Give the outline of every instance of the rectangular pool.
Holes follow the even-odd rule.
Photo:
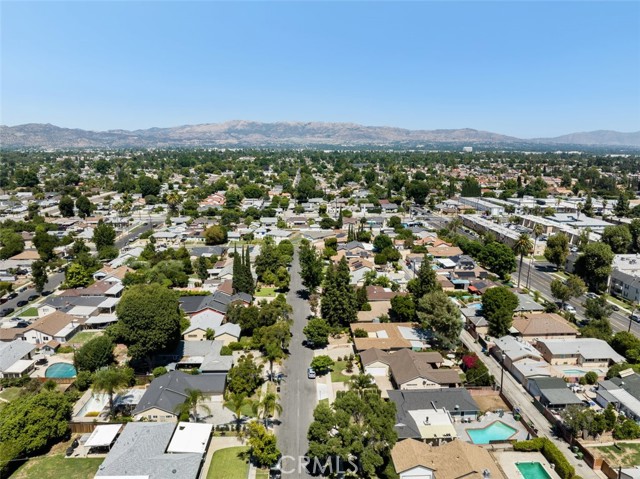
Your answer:
[[[547,472],[542,464],[538,462],[522,462],[520,463],[515,463],[518,469],[525,479],[551,479],[550,475]]]

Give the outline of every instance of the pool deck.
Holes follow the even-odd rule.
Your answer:
[[[73,365],[73,353],[69,354],[55,354],[50,356],[46,356],[48,363],[41,365],[36,365],[35,369],[30,375],[30,377],[37,378],[44,378],[47,368],[57,363],[65,363]]]
[[[538,462],[543,465],[547,473],[553,479],[561,479],[559,475],[553,470],[551,468],[548,462],[540,452],[524,452],[502,451],[495,451],[493,454],[501,468],[504,472],[506,477],[510,479],[523,479],[524,477],[518,469],[515,463],[524,462]]]
[[[525,440],[529,437],[527,432],[520,422],[515,420],[512,413],[506,411],[502,417],[497,413],[489,412],[483,415],[480,421],[474,421],[470,423],[465,423],[455,422],[454,426],[459,439],[468,442],[473,443],[467,431],[469,429],[481,429],[486,427],[496,421],[499,421],[513,428],[517,431],[510,439]]]

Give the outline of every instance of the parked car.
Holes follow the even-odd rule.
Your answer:
[[[316,377],[316,373],[314,369],[312,368],[308,368],[307,373],[309,379],[315,379]]]
[[[621,310],[620,309],[617,305],[611,305],[611,306],[613,310],[613,311],[617,312]]]
[[[594,299],[598,298],[598,295],[592,292],[587,292],[585,296],[590,299]]]
[[[11,308],[5,308],[0,311],[0,317],[4,317],[9,315],[13,313],[15,310],[16,309],[9,307]]]
[[[630,319],[636,322],[639,322],[640,324],[640,314],[637,314],[635,313],[630,315]]]
[[[26,300],[22,300],[17,302],[17,306],[20,307],[26,306],[28,303],[28,301]]]
[[[18,293],[14,292],[13,292],[8,295],[8,300],[10,300],[14,299],[18,297]]]
[[[28,300],[29,302],[34,301],[40,297],[40,295],[38,294],[33,294],[28,297]]]
[[[576,310],[573,306],[569,304],[565,304],[564,309],[566,311],[572,314],[576,314]]]
[[[53,293],[51,292],[53,291],[50,291],[46,290],[41,293],[41,296],[48,296]]]

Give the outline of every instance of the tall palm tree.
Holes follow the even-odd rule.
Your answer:
[[[534,246],[529,235],[526,233],[522,233],[516,242],[513,247],[514,252],[518,255],[520,255],[520,265],[518,273],[518,289],[520,286],[520,282],[522,270],[523,258],[525,254],[529,254],[533,247]]]
[[[236,422],[236,430],[240,431],[242,420],[242,410],[246,405],[250,404],[250,400],[247,397],[245,393],[232,393],[228,395],[228,399],[224,402],[224,406],[231,410],[234,413]]]
[[[602,220],[605,220],[606,214],[606,208],[608,204],[608,201],[605,199],[603,199],[602,202]]]
[[[114,394],[123,391],[130,383],[133,378],[133,371],[127,368],[125,369],[114,367],[110,367],[108,368],[97,371],[94,375],[92,386],[93,393],[106,393],[109,397],[109,407],[110,415],[113,416],[113,398]]]
[[[281,414],[283,409],[281,404],[278,401],[278,395],[273,392],[267,392],[261,401],[255,401],[253,404],[253,410],[256,414],[258,418],[263,417],[265,427],[268,427],[268,422],[269,418],[273,417],[276,413]]]
[[[462,226],[462,221],[459,217],[455,217],[449,224],[448,226],[450,231],[454,233],[455,234],[457,234],[458,229]]]
[[[544,230],[541,224],[536,223],[533,228],[532,230],[534,237],[534,245],[533,249],[534,253],[535,254],[538,238],[543,234]],[[526,287],[529,288],[530,284],[530,277],[532,261],[531,263],[530,261],[527,274]]]
[[[201,390],[195,389],[191,389],[187,388],[185,391],[186,397],[185,401],[181,404],[177,406],[176,411],[179,415],[179,416],[185,414],[185,413],[194,418],[195,422],[198,422],[198,406],[207,412],[211,412],[210,411],[209,407],[205,405],[199,404],[205,397]]]
[[[359,395],[363,395],[365,391],[377,389],[377,387],[375,384],[373,376],[369,374],[359,374],[351,377],[348,382],[347,386],[349,390],[356,391]]]

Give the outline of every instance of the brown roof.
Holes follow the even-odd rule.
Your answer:
[[[35,330],[48,335],[53,336],[63,329],[67,325],[73,321],[78,322],[74,317],[66,313],[60,311],[57,311],[38,319],[22,331]]]
[[[403,327],[414,328],[418,325],[414,323],[352,323],[350,326],[352,331],[358,329],[362,329],[369,333],[369,337],[363,338],[354,337],[354,342],[357,352],[371,348],[378,348],[383,350],[407,348],[411,348],[411,344],[409,340],[404,338],[398,328]]]
[[[437,384],[444,385],[458,384],[461,382],[459,374],[456,370],[448,369],[436,369],[433,365],[440,365],[444,361],[439,352],[415,352],[408,349],[402,349],[396,352],[387,353],[376,348],[372,348],[363,352],[359,355],[364,366],[379,361],[385,364],[389,365],[391,373],[396,384],[400,385],[418,378],[424,378]]]
[[[491,479],[506,479],[500,469],[488,451],[480,446],[457,440],[452,441],[437,447],[412,439],[407,439],[397,443],[392,450],[391,454],[396,472],[401,473],[420,466],[436,471],[435,476],[439,479],[483,479],[483,473],[485,469],[491,471]]]
[[[406,292],[395,292],[387,288],[384,288],[380,286],[371,285],[366,287],[367,297],[369,302],[382,301],[389,301],[393,298],[398,295],[402,295],[403,296],[407,294]]]
[[[15,260],[39,260],[40,256],[37,250],[24,250],[24,251],[8,259]]]
[[[358,322],[371,322],[382,315],[388,315],[391,305],[390,301],[375,301],[370,303],[371,309],[370,311],[358,311],[357,318]]]
[[[127,272],[132,272],[133,270],[125,265],[120,266],[116,268],[113,268],[107,265],[106,265],[99,271],[103,272],[109,276],[117,278],[123,280]]]
[[[569,324],[566,320],[556,313],[540,313],[538,314],[527,314],[516,316],[513,321],[513,326],[521,335],[526,336],[566,335],[577,335],[577,330]]]
[[[225,294],[229,296],[233,295],[233,283],[231,279],[230,279],[223,281],[218,287],[217,291],[218,291]]]
[[[78,288],[70,289],[66,290],[59,295],[62,296],[71,297],[86,296],[100,296],[105,294],[108,290],[114,286],[111,282],[100,280],[84,288]]]
[[[463,254],[462,250],[459,247],[440,246],[436,247],[430,247],[426,250],[433,256],[437,258],[457,256]]]
[[[15,339],[17,335],[24,331],[24,329],[18,328],[0,328],[0,341],[11,341]]]

